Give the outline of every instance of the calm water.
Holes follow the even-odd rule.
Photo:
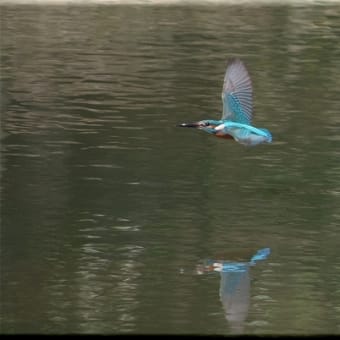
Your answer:
[[[102,6],[83,7],[61,6],[3,6],[1,13],[1,333],[51,333],[274,334],[340,334],[340,96],[340,6],[152,6]],[[248,148],[228,140],[221,140],[194,130],[175,128],[176,123],[207,118],[219,119],[221,110],[220,95],[227,59],[237,55],[246,62],[252,77],[254,88],[255,125],[268,128],[273,134],[274,144]],[[250,265],[251,257],[264,247],[271,249],[268,257]],[[229,261],[234,262],[224,271],[213,271]]]

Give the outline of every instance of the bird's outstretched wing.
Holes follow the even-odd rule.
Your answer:
[[[234,58],[229,61],[224,79],[222,94],[223,107],[222,120],[229,120],[240,123],[250,125],[252,117],[252,85],[250,77],[244,64],[239,58]]]

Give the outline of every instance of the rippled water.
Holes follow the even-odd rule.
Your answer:
[[[1,36],[1,324],[1,333],[53,333],[274,334],[340,334],[340,272],[339,237],[340,215],[339,89],[340,83],[340,5],[305,6],[287,6],[213,6],[1,6]],[[221,105],[220,95],[227,59],[234,56],[240,56],[248,66],[254,85],[255,125],[268,128],[274,136],[274,144],[246,148],[232,141],[216,139],[201,132],[175,128],[178,122],[220,117]],[[247,263],[258,249],[270,248],[270,256],[242,271],[216,271],[216,263]]]

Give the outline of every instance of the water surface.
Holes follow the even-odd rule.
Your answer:
[[[340,334],[340,233],[339,99],[340,73],[340,5],[289,6],[276,5],[90,6],[1,6],[1,321],[1,333],[200,334]],[[227,60],[235,56],[242,58],[249,69],[254,85],[254,124],[272,131],[274,143],[251,148],[209,136],[202,132],[175,128],[182,121],[219,118],[222,106],[220,95]],[[231,321],[222,294],[227,278],[217,271],[202,272],[196,269],[206,260],[246,262],[261,248],[270,248],[271,256],[248,269],[240,282],[239,292],[230,299],[241,306]]]

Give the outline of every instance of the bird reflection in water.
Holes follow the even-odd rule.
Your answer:
[[[243,333],[244,322],[248,314],[250,295],[250,278],[249,271],[250,267],[255,265],[259,261],[264,260],[270,255],[270,248],[264,248],[257,251],[248,262],[232,262],[224,260],[206,260],[201,264],[197,266],[197,273],[202,274],[210,272],[220,272],[221,277],[219,294],[225,313],[226,318],[228,321],[233,333]]]

